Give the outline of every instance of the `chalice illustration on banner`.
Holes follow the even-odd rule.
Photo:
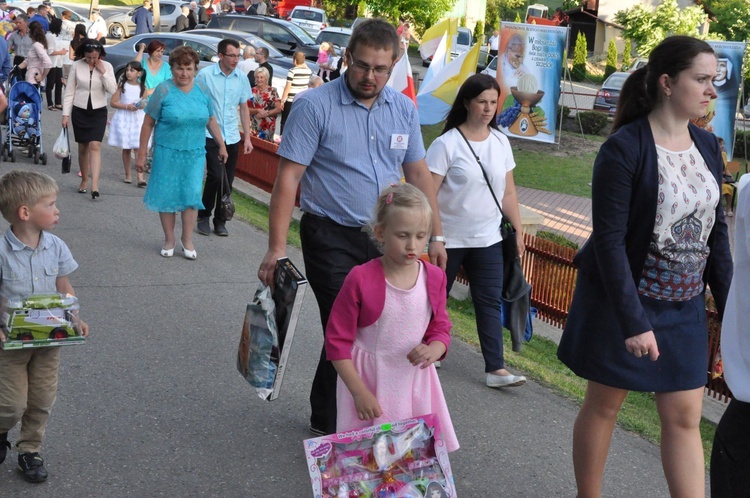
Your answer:
[[[518,85],[509,89],[515,101],[513,105],[502,111],[498,117],[498,124],[509,129],[510,132],[516,135],[530,137],[542,133],[550,134],[551,132],[546,128],[547,120],[543,109],[537,105],[544,96],[544,92],[538,89],[538,83],[535,76],[531,74],[524,74],[518,80]]]

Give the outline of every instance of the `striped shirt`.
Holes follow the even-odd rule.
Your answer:
[[[285,127],[284,136],[278,152],[280,156],[307,167],[301,181],[301,208],[304,212],[327,217],[344,226],[363,226],[369,222],[379,193],[388,185],[400,181],[402,165],[424,159],[425,153],[416,106],[406,96],[386,86],[369,109],[352,96],[344,76],[302,94],[294,104]]]
[[[291,87],[287,96],[286,102],[292,102],[296,94],[308,88],[308,84],[312,74],[311,70],[306,65],[303,67],[294,66],[288,71],[287,82],[291,82]]]

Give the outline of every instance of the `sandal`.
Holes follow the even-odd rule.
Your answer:
[[[147,186],[147,182],[145,181],[138,181],[138,184],[137,184],[139,188],[145,188]]]
[[[54,107],[56,108],[54,109],[61,110],[63,109],[63,106],[61,105],[55,105]]]
[[[52,111],[56,111],[57,110],[54,106],[50,105],[49,107],[48,105],[48,110]]]

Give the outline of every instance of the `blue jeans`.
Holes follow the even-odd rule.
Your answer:
[[[447,279],[447,291],[450,291],[460,267],[463,266],[469,281],[471,295],[475,311],[477,328],[481,349],[485,363],[485,372],[491,372],[504,368],[503,351],[503,330],[501,320],[501,300],[503,276],[503,264],[502,241],[488,247],[482,248],[469,248],[447,249],[448,260],[446,269]]]

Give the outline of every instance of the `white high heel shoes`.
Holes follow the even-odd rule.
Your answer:
[[[197,259],[197,251],[195,250],[190,250],[186,249],[182,243],[181,244],[183,252],[183,255],[186,259],[193,260]]]

